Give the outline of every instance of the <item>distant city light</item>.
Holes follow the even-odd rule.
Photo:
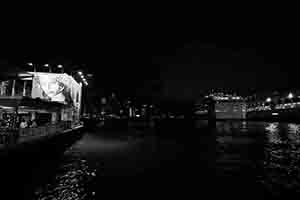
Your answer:
[[[28,63],[29,66],[33,66],[33,63]]]
[[[82,72],[80,71],[77,72],[79,73],[77,74],[82,75]]]
[[[295,96],[291,93],[289,93],[288,98],[291,99]]]
[[[49,67],[49,64],[44,64],[45,67]]]
[[[280,115],[277,113],[272,113],[272,115]]]
[[[56,66],[59,68],[63,68],[63,66],[61,65]]]
[[[271,102],[272,100],[269,96],[266,100],[266,102]]]

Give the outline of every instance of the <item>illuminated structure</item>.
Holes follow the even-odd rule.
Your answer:
[[[231,95],[220,93],[216,93],[218,94],[213,94],[209,95],[215,100],[215,105],[216,119],[245,119],[246,117],[246,103],[242,97],[235,95]]]
[[[82,84],[74,80],[74,78],[64,73],[55,73],[33,72],[19,73],[13,80],[4,81],[0,83],[0,119],[2,119],[4,115],[15,115],[15,125],[22,118],[26,120],[37,120],[39,124],[50,123],[55,123],[59,121],[63,121],[78,122],[80,117],[81,102],[82,88]]]
[[[261,97],[254,100],[249,101],[247,107],[247,119],[254,120],[272,120],[277,121],[281,120],[286,121],[299,121],[300,117],[300,100],[299,96],[300,92],[298,91],[295,92],[287,91],[280,92],[282,93],[275,92],[271,94],[267,94],[261,95]]]
[[[210,95],[206,95],[204,99],[208,99],[210,98],[214,101],[214,105],[215,117],[218,121],[219,118],[220,120],[225,119],[245,119],[246,117],[246,104],[245,100],[241,96],[225,94],[221,92],[219,93],[211,93]],[[207,104],[203,103],[197,103],[196,106],[194,113],[199,116],[203,116],[208,115],[209,111],[209,107]]]

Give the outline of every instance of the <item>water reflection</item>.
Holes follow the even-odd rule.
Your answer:
[[[265,157],[262,167],[263,167],[264,171],[263,175],[260,181],[264,184],[264,186],[274,193],[276,195],[283,195],[281,194],[288,191],[299,192],[300,185],[299,178],[300,171],[299,164],[299,159],[300,155],[299,146],[300,142],[299,137],[300,126],[297,124],[275,123],[266,124],[266,135],[268,139],[265,145],[265,151],[264,149]]]
[[[217,173],[222,176],[232,176],[232,174],[238,174],[242,177],[246,177],[246,174],[252,174],[255,178],[254,182],[261,185],[262,188],[275,196],[279,196],[292,193],[293,192],[300,192],[300,124],[286,123],[246,122],[217,122],[216,130],[218,150],[217,165]]]
[[[209,159],[216,160],[216,174],[220,179],[220,183],[221,187],[228,187],[234,190],[238,190],[243,187],[247,191],[253,192],[255,187],[260,187],[272,195],[277,196],[299,192],[300,184],[300,124],[286,123],[246,122],[234,121],[236,122],[217,122],[216,127],[213,134],[216,135],[217,151],[216,158],[208,153],[202,153],[200,156],[204,164]],[[75,148],[67,151],[59,168],[54,179],[46,185],[42,186],[36,190],[36,199],[95,199],[96,194],[91,185],[95,184],[96,175],[100,176],[93,168],[99,160],[94,160],[95,163],[90,163],[86,160],[81,151]],[[81,149],[90,155],[95,152],[107,152],[112,151],[117,154],[126,150],[127,144],[123,142],[118,142],[114,145],[108,142],[106,147],[103,142],[90,142],[81,144]],[[106,167],[101,165],[101,178],[108,174],[125,168],[123,165],[115,170],[109,170],[113,164]],[[215,149],[214,139],[210,144],[210,137],[201,137],[201,145],[206,145]],[[199,151],[200,143],[196,142],[187,143],[196,146],[192,151]],[[137,165],[137,155],[134,154],[133,164]],[[156,149],[156,145],[152,145],[152,140],[147,142],[152,147]],[[128,160],[127,153],[122,160]],[[165,147],[168,151],[173,152],[174,148],[169,149]],[[151,155],[148,163],[153,162]],[[167,171],[174,167],[173,162],[171,166]],[[233,182],[237,184],[233,186],[229,184]],[[135,148],[131,152],[138,152]],[[145,157],[144,153],[139,155]],[[123,157],[116,157],[120,160]],[[179,154],[174,154],[174,156],[179,156]],[[202,130],[198,132],[203,134]],[[93,137],[89,137],[93,141]]]
[[[266,132],[267,139],[268,137],[268,142],[272,143],[273,144],[277,144],[282,143],[279,133],[279,131],[278,127],[279,123],[269,123],[268,125],[267,123],[265,129],[267,133]]]
[[[299,144],[300,142],[300,125],[296,124],[288,124],[288,136],[289,140],[296,144]]]
[[[87,161],[83,157],[80,152],[75,152],[77,151],[71,149],[66,152],[64,156],[63,161],[60,166],[56,173],[56,175],[53,180],[42,186],[36,189],[35,195],[35,199],[39,200],[52,199],[62,200],[66,199],[75,200],[83,200],[87,199],[88,200],[92,200],[95,195],[95,191],[91,191],[89,186],[92,182],[96,174],[96,170],[90,168]]]

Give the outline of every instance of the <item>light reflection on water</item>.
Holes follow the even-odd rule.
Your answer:
[[[245,177],[254,179],[255,183],[276,196],[283,191],[300,191],[300,124],[287,123],[247,122],[243,122],[217,122],[215,132],[217,143],[217,155],[216,166],[217,174],[230,180],[237,176],[241,182],[246,181]],[[96,163],[88,163],[81,152],[77,149],[70,149],[66,153],[54,179],[46,185],[42,186],[36,190],[35,199],[81,199],[94,200],[96,194],[92,191],[91,186],[95,181],[95,177],[97,173],[93,167]],[[95,145],[90,146],[99,151],[104,151]],[[82,150],[87,146],[81,145]],[[109,149],[114,146],[106,145]],[[122,149],[125,145],[121,145]]]
[[[281,126],[277,128],[276,132],[279,134],[275,135],[269,135],[270,140],[265,146],[265,152],[267,156],[264,162],[264,167],[267,172],[265,175],[265,180],[262,180],[262,182],[277,189],[296,190],[299,192],[300,184],[299,180],[300,168],[299,161],[300,153],[299,149],[300,145],[299,136],[299,125],[295,124],[281,124]]]
[[[219,173],[221,172],[224,176],[229,172],[225,170],[229,165],[230,173],[238,171],[236,167],[248,160],[247,168],[241,174],[246,173],[250,173],[255,175],[257,183],[262,185],[267,190],[275,196],[282,195],[282,193],[287,191],[300,192],[300,124],[286,123],[248,122],[234,122],[229,123],[225,122],[217,122],[216,133],[217,131],[218,157],[217,161]],[[227,164],[234,160],[238,160],[239,164]],[[245,140],[249,142],[239,142]],[[229,126],[233,123],[235,126]],[[242,129],[247,131],[241,131]]]
[[[59,168],[56,173],[56,175],[53,180],[49,182],[45,185],[43,185],[36,189],[35,195],[35,199],[40,200],[52,199],[61,200],[69,199],[72,200],[94,200],[95,192],[89,190],[89,186],[95,177],[96,175],[96,170],[90,168],[87,161],[83,157],[80,152],[71,149],[66,152],[63,158],[63,162],[61,163]]]

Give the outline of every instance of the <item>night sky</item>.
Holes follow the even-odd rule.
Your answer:
[[[53,30],[26,31],[21,34],[1,34],[2,43],[0,59],[19,64],[23,62],[38,62],[43,63],[50,62],[63,63],[71,69],[79,66],[88,72],[94,74],[94,79],[90,85],[91,91],[96,94],[103,94],[114,90],[124,96],[136,95],[156,99],[169,99],[179,101],[187,101],[197,99],[203,90],[214,88],[231,88],[246,94],[251,90],[262,90],[286,88],[298,88],[299,86],[296,70],[299,65],[298,57],[299,49],[294,50],[298,44],[294,31],[285,28],[283,33],[277,30],[281,28],[274,23],[268,27],[263,23],[258,26],[245,24],[231,27],[224,26],[209,28],[195,24],[183,24],[171,23],[151,24],[145,23],[141,26],[121,22],[117,24],[105,24],[99,29],[94,26],[74,27],[65,27],[58,32]]]

